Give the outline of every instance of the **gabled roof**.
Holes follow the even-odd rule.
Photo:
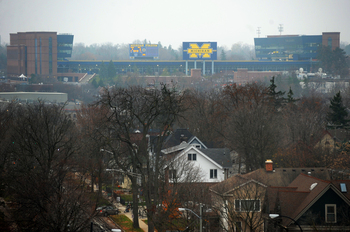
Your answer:
[[[327,169],[325,168],[275,168],[272,172],[268,172],[265,168],[261,168],[254,171],[245,174],[241,174],[241,176],[247,179],[254,179],[269,186],[276,186],[285,187],[289,185],[299,174],[303,173],[307,174],[309,173],[313,176],[317,177],[321,179],[330,180],[331,178]],[[234,178],[236,175],[226,180],[227,182],[231,181],[231,178]]]
[[[218,193],[222,193],[227,192],[235,188],[240,185],[253,179],[262,184],[269,186],[287,187],[299,174],[304,173],[311,173],[311,175],[316,176],[323,179],[330,180],[330,176],[326,168],[275,168],[273,172],[268,172],[263,168],[262,168],[246,174],[237,174],[217,184],[211,188],[211,190]]]
[[[246,178],[240,174],[237,174],[219,183],[218,183],[210,188],[211,191],[216,193],[217,194],[221,195],[226,193],[238,187],[243,184],[249,182],[247,181],[251,180]]]
[[[181,157],[182,157],[190,151],[193,150],[197,155],[199,154],[219,168],[222,169],[230,167],[232,167],[232,162],[230,158],[229,149],[225,148],[219,149],[199,149],[194,146],[188,146],[188,147],[178,154],[175,160]]]
[[[319,197],[321,192],[323,192],[330,183],[330,181],[322,180],[312,176],[303,174],[300,174],[288,187],[294,187],[298,188],[294,191],[281,191],[279,195],[280,199],[279,200],[281,204],[281,214],[290,216],[295,219],[300,213],[310,207],[312,202],[318,197]]]
[[[328,130],[331,135],[336,141],[341,142],[346,142],[350,141],[350,134],[349,130],[343,129],[330,129]]]
[[[232,189],[227,192],[223,193],[223,195],[228,196],[229,194],[234,192],[235,190],[240,189],[240,188],[250,184],[251,183],[258,185],[265,188],[269,187],[265,185],[264,184],[253,179],[249,180],[248,181],[243,183],[236,187]]]
[[[296,220],[298,220],[319,198],[323,196],[324,193],[330,189],[332,189],[346,202],[350,205],[350,193],[341,193],[339,183],[350,183],[350,181],[338,180],[336,181],[322,180],[313,176],[308,175],[304,174],[300,174],[287,188],[270,187],[268,191],[269,206],[270,210],[274,211],[277,201],[280,207],[280,214],[288,216]],[[293,221],[288,219],[283,219],[282,223],[287,226]]]
[[[194,136],[186,129],[176,129],[174,132],[167,136],[167,137],[165,140],[163,147],[163,149],[166,149],[177,146],[184,142],[185,142],[189,144],[196,142],[206,149],[207,147],[202,141],[195,136]]]

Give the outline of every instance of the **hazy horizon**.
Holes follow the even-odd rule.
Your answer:
[[[74,44],[81,43],[86,45],[111,43],[116,44],[127,44],[132,43],[136,40],[145,40],[155,43],[161,42],[165,46],[171,45],[175,50],[186,41],[210,41],[217,42],[218,46],[230,49],[233,44],[238,43],[254,45],[254,38],[258,37],[258,28],[260,28],[260,37],[280,34],[278,27],[283,26],[282,35],[320,35],[324,32],[340,32],[340,42],[350,43],[350,31],[346,23],[350,20],[350,15],[347,11],[350,7],[350,0],[287,0],[283,1],[275,0],[249,0],[245,1],[231,0],[214,1],[210,0],[183,0],[171,1],[151,0],[147,1],[135,0],[124,1],[120,0],[76,0],[72,1],[64,0],[58,1],[36,0],[0,0],[0,28],[1,44],[9,43],[9,33],[33,31],[54,31],[58,33],[69,33],[74,35]]]

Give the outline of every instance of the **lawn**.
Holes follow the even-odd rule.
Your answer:
[[[144,232],[143,230],[139,228],[137,229],[133,228],[133,223],[127,216],[120,214],[122,215],[112,215],[110,216],[114,222],[120,226],[124,231],[129,232]]]

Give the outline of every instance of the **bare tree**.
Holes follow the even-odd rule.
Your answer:
[[[163,169],[164,163],[160,153],[164,139],[173,124],[182,111],[182,98],[175,90],[163,84],[160,89],[148,90],[138,86],[130,87],[125,89],[121,88],[117,88],[106,91],[99,103],[102,106],[110,110],[105,116],[105,129],[111,133],[106,138],[106,149],[110,150],[114,155],[114,163],[116,167],[124,171],[130,179],[132,183],[133,201],[134,227],[138,229],[138,200],[139,188],[142,187],[146,203],[147,209],[151,209],[158,205],[160,180],[160,174]],[[154,211],[148,211],[149,231],[153,231],[154,227],[153,223]],[[158,131],[157,137],[151,141],[151,131]],[[142,180],[142,184],[138,183],[138,175]],[[132,133],[137,129],[140,133]]]
[[[238,176],[230,182],[225,181],[211,188],[213,194],[214,208],[221,218],[221,228],[225,231],[261,231],[263,226],[263,217],[262,210],[267,186],[262,183],[252,179],[248,180],[241,176]]]
[[[106,169],[110,167],[108,165],[111,158],[110,155],[105,153],[106,152],[101,152],[101,148],[104,146],[106,133],[109,134],[103,128],[103,117],[107,112],[105,108],[94,105],[82,105],[81,109],[77,115],[78,123],[78,127],[80,131],[79,136],[81,147],[79,151],[81,155],[80,156],[81,161],[80,165],[82,174],[86,174],[90,177],[91,183],[91,192],[94,192],[94,185],[98,184],[99,197],[102,195],[102,185],[104,180],[106,176]]]
[[[219,120],[223,127],[218,131],[225,140],[227,145],[233,150],[237,151],[240,155],[241,161],[245,162],[247,172],[262,167],[266,159],[272,156],[275,150],[277,145],[279,122],[279,116],[275,111],[273,104],[271,104],[266,87],[255,83],[244,86],[239,86],[235,85],[227,87],[222,93],[221,101],[218,101],[216,110]]]
[[[15,205],[10,211],[12,218],[19,229],[30,231],[82,231],[87,228],[94,214],[94,204],[86,193],[84,188],[85,182],[75,178],[74,170],[78,166],[74,155],[76,150],[75,143],[77,137],[74,123],[65,115],[63,106],[53,105],[45,105],[42,101],[41,103],[30,105],[17,105],[13,110],[13,121],[11,137],[11,147],[9,151],[10,159],[6,163],[5,172],[6,196],[11,198]]]
[[[216,131],[221,131],[223,124],[218,118],[220,118],[220,112],[217,111],[216,105],[219,100],[220,102],[220,95],[213,91],[203,91],[203,92],[194,90],[190,91],[190,89],[187,93],[186,98],[184,103],[187,110],[183,113],[184,117],[178,121],[178,125],[182,128],[188,128],[190,132],[198,137],[206,144],[211,147],[218,147],[222,146],[222,136]]]
[[[165,164],[162,175],[164,175],[165,182],[159,185],[159,201],[161,203],[152,209],[155,213],[153,219],[154,224],[157,231],[176,230],[181,229],[181,224],[179,219],[181,214],[177,208],[185,206],[188,208],[193,209],[195,208],[195,202],[202,202],[205,200],[210,200],[202,195],[203,191],[198,190],[203,188],[200,183],[203,179],[203,175],[200,168],[194,166],[193,162],[189,162],[185,157],[179,157],[176,155],[166,155],[165,160]]]

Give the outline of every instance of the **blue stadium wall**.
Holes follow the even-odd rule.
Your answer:
[[[316,67],[317,61],[309,61],[311,60],[303,61],[230,61],[213,61],[214,67],[214,73],[220,73],[232,71],[237,71],[238,69],[245,68],[251,71],[284,71],[297,70],[301,68],[308,72],[315,71],[313,67]],[[161,61],[147,60],[128,60],[126,61],[112,61],[114,63],[117,74],[125,74],[128,72],[133,72],[136,70],[142,74],[149,74],[153,75],[158,72],[160,75],[165,68],[171,75],[177,72],[181,72],[185,73],[186,65],[186,61],[182,60]],[[74,60],[68,61],[58,61],[58,73],[65,73],[69,72],[80,73],[99,73],[99,67],[103,61],[106,66],[110,61],[104,61]],[[211,75],[212,69],[212,61],[206,61],[205,64],[206,74]],[[188,71],[195,68],[194,61],[188,61]],[[203,68],[203,61],[196,61],[196,68],[201,69]]]

